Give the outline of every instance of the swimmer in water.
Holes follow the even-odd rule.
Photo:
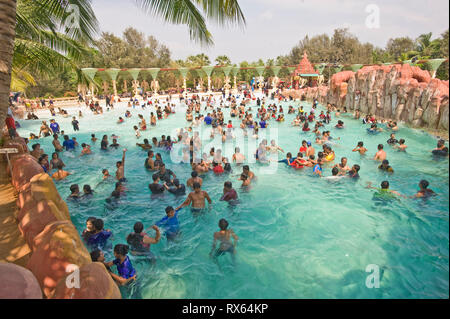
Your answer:
[[[119,274],[119,278],[116,278],[116,281],[119,285],[124,286],[130,282],[136,280],[137,275],[135,269],[134,269],[128,256],[127,255],[129,246],[121,244],[117,244],[114,248],[114,255],[116,259],[110,262],[104,262],[105,266],[110,267],[116,265]]]
[[[136,143],[136,145],[140,147],[144,150],[148,150],[152,149],[152,145],[150,145],[148,139],[144,139],[143,141],[144,141],[143,145],[142,143]]]
[[[357,145],[352,151],[353,152],[358,152],[361,154],[359,155],[364,155],[367,151],[368,150],[364,147],[364,143],[361,141],[359,141]]]
[[[238,199],[237,193],[232,187],[232,183],[229,181],[228,181],[224,183],[223,196],[219,199],[222,201],[234,201]]]
[[[188,179],[186,184],[188,187],[193,188],[193,184],[195,183],[199,183],[201,187],[203,182],[203,181],[201,177],[199,177],[197,172],[196,171],[192,171],[191,176],[192,177]]]
[[[429,189],[428,190],[429,182],[426,180],[421,180],[419,183],[419,188],[420,190],[413,196],[410,197],[413,198],[427,198],[431,196],[435,196],[437,195],[433,190]]]
[[[228,252],[230,253],[234,264],[235,260],[235,253],[236,253],[235,249],[238,241],[238,237],[232,229],[228,229],[229,223],[224,219],[220,219],[219,224],[220,231],[214,233],[213,240],[212,248],[209,256],[215,260],[218,257],[223,255]],[[219,242],[219,247],[220,248],[216,249],[217,242]],[[231,237],[233,237],[234,241],[231,241]]]
[[[398,145],[394,145],[393,148],[398,149],[400,151],[401,151],[405,152],[407,147],[407,145],[405,145],[405,141],[404,139],[400,139],[398,143]]]
[[[72,174],[68,172],[63,170],[63,165],[62,163],[58,163],[57,168],[57,172],[55,172],[52,176],[52,178],[58,181],[64,179],[68,176]]]
[[[382,144],[378,144],[378,150],[373,159],[378,161],[382,161],[386,159],[386,153],[383,149],[383,145]]]
[[[246,187],[250,186],[251,182],[251,179],[244,173],[242,173],[239,178],[238,181],[242,181],[242,183],[241,187]]]
[[[351,170],[351,169],[347,164],[347,158],[342,156],[341,161],[339,164],[335,164],[332,168],[338,168],[339,172],[339,175],[346,175],[347,172]]]
[[[165,210],[166,214],[166,216],[161,219],[157,222],[156,221],[155,225],[164,229],[164,233],[168,241],[172,241],[181,233],[179,225],[178,216],[179,209],[175,210],[172,206],[167,206]]]
[[[120,161],[116,162],[117,171],[116,172],[116,179],[121,182],[125,182],[126,180],[124,174],[125,156],[127,149],[123,149],[123,152],[122,161]]]
[[[393,168],[389,165],[389,161],[385,159],[386,160],[383,160],[381,165],[378,166],[378,169],[384,171],[388,172],[389,173],[394,173],[394,172]]]
[[[207,200],[210,208],[212,204],[212,201],[206,191],[202,191],[199,183],[195,182],[193,186],[194,191],[189,194],[187,198],[181,205],[176,208],[176,210],[178,210],[184,207],[188,206],[192,203],[191,211],[199,211],[204,209],[205,207],[205,200]]]
[[[383,192],[387,192],[400,196],[405,197],[405,196],[396,191],[389,189],[389,182],[387,181],[383,181],[381,184],[381,189],[376,187],[373,187],[371,182],[368,182],[366,188],[379,190],[379,191]]]
[[[149,236],[144,231],[144,225],[140,222],[136,222],[133,228],[134,232],[129,234],[127,237],[127,242],[130,246],[131,254],[137,256],[147,256],[152,262],[156,262],[156,258],[150,250],[150,246],[159,242],[161,236],[159,228],[155,224],[151,228],[155,230],[156,233],[154,238]]]

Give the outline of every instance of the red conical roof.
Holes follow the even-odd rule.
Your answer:
[[[306,51],[305,50],[303,57],[298,66],[294,72],[294,75],[311,74],[319,74],[308,60]]]

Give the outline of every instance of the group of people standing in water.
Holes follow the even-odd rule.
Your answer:
[[[211,148],[209,153],[202,152],[202,141],[197,128],[206,127],[211,129],[210,138],[214,139],[216,135],[221,137],[223,145],[236,139],[236,132],[240,132],[245,138],[252,138],[260,144],[253,155],[257,163],[263,165],[276,161],[296,170],[311,169],[311,174],[327,179],[336,179],[345,177],[355,180],[359,178],[360,164],[349,165],[347,157],[342,157],[339,163],[333,165],[336,156],[330,142],[340,138],[331,136],[330,131],[322,129],[331,122],[332,112],[339,119],[341,111],[329,103],[326,111],[317,112],[318,102],[314,101],[308,113],[301,104],[298,109],[289,105],[288,114],[297,114],[291,125],[295,127],[302,127],[302,132],[315,134],[314,143],[323,149],[317,152],[312,141],[306,138],[302,140],[298,152],[287,152],[284,160],[278,160],[278,152],[285,152],[274,140],[260,139],[259,132],[270,127],[271,121],[284,122],[284,111],[281,105],[274,103],[267,104],[266,98],[256,99],[256,118],[253,118],[252,99],[244,98],[238,103],[239,97],[222,97],[218,102],[211,96],[204,98],[195,95],[191,98],[183,101],[187,108],[186,115],[187,127],[178,130],[177,136],[173,139],[169,136],[163,135],[159,141],[156,137],[151,138],[151,144],[147,138],[135,145],[147,153],[143,168],[152,173],[152,180],[148,185],[152,200],[158,200],[160,194],[171,193],[176,197],[186,196],[185,200],[177,207],[169,206],[165,207],[165,215],[147,230],[141,222],[134,223],[133,231],[126,238],[126,244],[115,245],[113,251],[115,259],[107,262],[102,251],[111,249],[112,231],[104,229],[103,220],[93,217],[88,218],[82,236],[91,253],[92,260],[102,262],[108,270],[113,266],[117,266],[118,276],[111,271],[111,276],[119,285],[126,285],[138,277],[128,255],[144,256],[154,263],[157,259],[150,249],[151,245],[158,244],[164,235],[169,242],[176,242],[181,233],[178,215],[183,208],[190,206],[193,214],[203,213],[207,201],[210,208],[213,201],[206,190],[202,190],[203,180],[201,176],[210,172],[216,175],[232,174],[232,164],[242,168],[242,172],[235,176],[241,183],[241,188],[247,190],[258,179],[246,163],[247,159],[240,149],[241,145],[237,145],[231,160],[224,156],[221,149]],[[47,173],[56,170],[51,176],[56,180],[64,179],[72,174],[63,170],[65,166],[58,153],[62,151],[74,151],[78,146],[77,138],[66,136],[53,119],[45,137],[53,133],[53,144],[55,150],[50,161],[38,143],[33,144],[31,153],[38,161]],[[222,218],[218,223],[219,231],[213,234],[213,243],[210,255],[214,260],[226,253],[230,253],[234,261],[238,237],[230,227],[227,220]],[[123,148],[121,160],[116,162],[115,176],[110,175],[108,168],[102,168],[102,180],[115,180],[115,187],[110,197],[106,200],[108,204],[118,203],[120,199],[126,192],[125,162],[127,149]],[[182,162],[191,167],[191,176],[184,184],[171,169],[166,167],[161,153],[170,152],[178,142],[182,151]],[[158,121],[165,119],[175,112],[175,108],[168,97],[163,106],[157,101],[146,100],[140,107],[154,106],[156,115],[151,111],[149,124],[156,127]],[[395,171],[390,165],[383,144],[379,144],[373,159],[380,162],[378,169],[391,174]],[[234,205],[239,204],[238,193],[233,187],[232,181],[228,180],[224,183],[223,194],[220,199]],[[77,184],[72,184],[68,200],[75,201],[93,196],[94,192],[89,185],[84,185],[82,195]],[[113,144],[109,143],[108,136],[104,135],[100,143],[100,150],[105,151],[121,147],[118,136],[112,135]],[[428,180],[420,180],[419,191],[411,197],[426,197],[437,195],[430,189]],[[406,151],[405,139],[397,140],[393,132],[386,144],[401,151]],[[140,138],[148,128],[147,123],[142,115],[138,115],[139,124],[134,127],[136,138]],[[437,156],[448,156],[448,149],[443,140],[438,140],[437,148],[431,152]],[[390,189],[388,181],[383,181],[378,191],[406,197],[398,192]],[[370,115],[364,119],[363,123],[372,125],[369,134],[378,131],[376,119]],[[363,155],[368,151],[360,140],[352,151]],[[92,154],[90,145],[82,143],[80,156]],[[389,121],[386,126],[395,132],[399,131],[396,122]],[[72,123],[75,132],[79,130],[79,124],[74,116]],[[139,104],[132,98],[127,106],[135,108]],[[345,124],[341,119],[334,128],[345,129]],[[331,176],[324,176],[324,166],[331,168]],[[225,120],[224,109],[229,109],[230,121]],[[234,127],[232,119],[240,119],[239,127]],[[124,116],[127,120],[133,117],[128,109]],[[90,143],[95,144],[98,139],[92,134]],[[59,141],[59,135],[64,135],[63,145]],[[125,123],[124,118],[120,117],[117,124]],[[155,236],[149,236],[149,231],[155,231]],[[354,118],[359,118],[359,112],[355,112]],[[285,97],[277,97],[281,100],[288,101]],[[367,188],[375,188],[369,182]],[[191,189],[187,196],[186,189]],[[312,131],[309,125],[314,125]]]

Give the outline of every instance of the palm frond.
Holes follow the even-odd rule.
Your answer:
[[[201,13],[193,3],[189,0],[136,0],[137,4],[148,13],[163,18],[166,22],[178,25],[182,24],[188,26],[190,36],[191,40],[196,41],[203,45],[213,45],[212,34],[208,31],[205,20]]]

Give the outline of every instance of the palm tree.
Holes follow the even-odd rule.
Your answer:
[[[55,66],[61,66],[60,62],[66,63],[67,61],[56,55],[61,50],[68,59],[82,53],[81,49],[83,44],[93,39],[93,35],[98,29],[97,22],[90,6],[91,0],[71,0],[70,3],[78,5],[80,16],[80,28],[64,28],[71,16],[68,7],[68,1],[62,0],[43,0],[25,1],[35,5],[26,9],[34,13],[30,15],[21,15],[19,9],[16,16],[17,0],[0,0],[0,123],[4,123],[7,111],[10,88],[14,46],[16,33],[25,37],[17,43],[19,55],[15,59],[17,66],[24,62],[28,68],[51,68]],[[200,42],[203,46],[213,44],[212,36],[206,25],[206,18],[220,26],[237,25],[241,26],[245,25],[245,19],[237,0],[137,0],[138,4],[148,13],[162,18],[168,23],[188,25],[191,40]],[[28,41],[41,39],[48,45],[27,46]],[[65,32],[57,37],[56,32],[62,27]],[[35,54],[36,61],[30,58]],[[35,50],[28,51],[29,46]]]
[[[225,55],[221,55],[217,57],[216,57],[215,61],[217,66],[227,66],[231,65],[231,61],[229,57]]]

